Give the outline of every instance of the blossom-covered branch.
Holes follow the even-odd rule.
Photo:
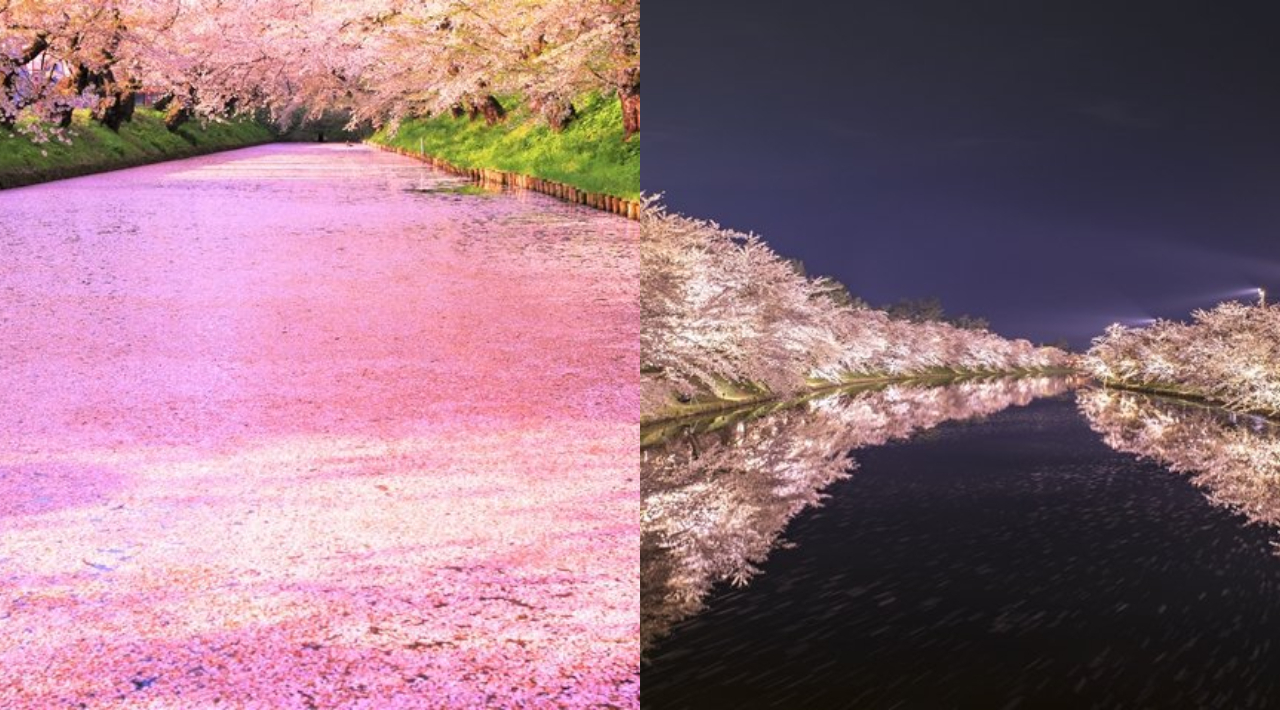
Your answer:
[[[573,99],[591,91],[616,95],[622,106],[627,137],[639,130],[639,0],[380,0],[352,3],[337,0],[234,2],[222,0],[28,0],[0,4],[0,122],[12,127],[24,113],[59,126],[68,124],[72,108],[92,108],[94,118],[115,129],[129,118],[138,92],[156,93],[174,126],[191,115],[215,116],[264,108],[283,121],[302,113],[314,116],[333,109],[349,111],[354,119],[379,125],[410,116],[453,111],[498,120],[504,112],[499,96],[522,96],[556,128],[574,118]]]
[[[1070,366],[1071,356],[1056,348],[1038,347],[1025,340],[1008,340],[985,330],[958,327],[949,323],[900,320],[851,300],[841,284],[822,278],[809,278],[770,249],[759,237],[723,229],[714,223],[670,214],[651,200],[642,219],[641,266],[641,339],[646,411],[652,413],[669,404],[672,398],[719,392],[724,386],[747,384],[774,394],[792,393],[812,383],[837,384],[851,377],[873,375],[899,376],[941,370],[988,373]]]
[[[1280,311],[1272,307],[1247,305],[1233,301],[1223,303],[1212,309],[1194,311],[1191,324],[1161,320],[1142,329],[1113,325],[1094,341],[1082,363],[1088,372],[1105,383],[1131,387],[1164,390],[1211,399],[1233,409],[1280,413]]]

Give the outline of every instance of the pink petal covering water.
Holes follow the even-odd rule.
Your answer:
[[[0,193],[0,708],[251,708],[634,707],[638,705],[638,328],[633,223],[535,195],[458,195],[453,181],[404,158],[356,147],[276,145]]]

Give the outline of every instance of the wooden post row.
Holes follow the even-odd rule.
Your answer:
[[[477,183],[513,187],[535,191],[573,203],[580,204],[616,214],[634,220],[639,219],[641,210],[638,202],[626,200],[602,193],[585,192],[566,184],[522,174],[481,168],[462,168],[434,156],[423,155],[404,149],[373,144],[378,148],[417,159],[445,172],[465,177]]]

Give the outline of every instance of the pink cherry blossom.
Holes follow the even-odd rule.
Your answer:
[[[459,195],[454,181],[405,158],[359,147],[274,145],[0,193],[0,654],[0,708],[279,708],[636,707],[638,703],[638,326],[634,222],[531,194]]]
[[[518,95],[557,126],[572,115],[571,102],[589,91],[618,96],[628,136],[639,129],[639,4],[637,0],[434,0],[314,1],[139,0],[25,0],[0,3],[0,124],[13,123],[22,112],[59,122],[73,105],[91,107],[100,118],[123,103],[131,107],[135,92],[169,96],[172,116],[195,113],[215,120],[226,114],[266,109],[282,123],[336,109],[349,112],[354,122],[397,123],[401,118],[487,104],[491,97]]]
[[[1088,372],[1105,383],[1130,387],[1153,389],[1206,398],[1233,409],[1255,411],[1273,415],[1280,414],[1280,373],[1275,366],[1280,360],[1280,309],[1262,304],[1250,305],[1228,300],[1211,309],[1193,311],[1191,323],[1157,320],[1143,327],[1130,327],[1114,324],[1095,340],[1081,363]]]

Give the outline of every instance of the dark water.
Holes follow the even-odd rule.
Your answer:
[[[908,440],[855,450],[856,472],[825,487],[829,498],[819,507],[803,507],[785,525],[786,546],[771,541],[755,575],[736,588],[719,577],[706,587],[705,609],[688,603],[677,613],[662,613],[692,569],[725,568],[679,553],[680,534],[707,522],[695,516],[655,537],[651,504],[671,492],[651,482],[647,491],[642,591],[647,644],[641,696],[645,708],[992,708],[1279,707],[1280,699],[1280,560],[1274,550],[1280,446],[1274,431],[1258,422],[1136,395],[1085,390],[1058,394],[983,417],[940,424]],[[719,439],[729,449],[762,420]],[[645,474],[669,482],[674,476],[651,468]],[[796,445],[781,426],[780,447]],[[741,476],[743,471],[721,468],[716,475]],[[704,459],[709,434],[699,434]]]

